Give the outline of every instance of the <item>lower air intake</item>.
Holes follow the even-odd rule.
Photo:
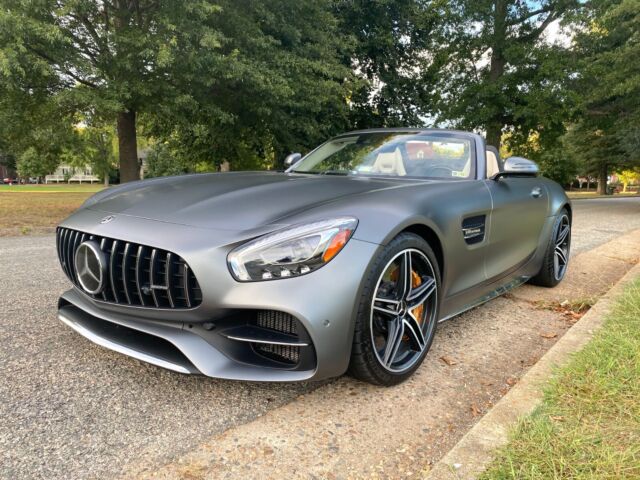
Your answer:
[[[300,347],[296,346],[269,344],[254,344],[254,347],[257,352],[266,357],[278,362],[287,363],[294,365],[298,364],[300,360]]]
[[[292,335],[297,335],[297,320],[292,316],[286,313],[278,311],[262,310],[258,312],[256,324],[260,327],[269,329]]]

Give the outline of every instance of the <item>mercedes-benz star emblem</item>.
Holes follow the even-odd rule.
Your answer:
[[[99,222],[102,224],[106,224],[114,220],[116,216],[110,215],[105,217]]]
[[[77,249],[74,257],[76,274],[81,287],[88,293],[94,295],[100,293],[103,289],[105,285],[106,269],[106,262],[104,253],[100,249],[98,243],[94,241],[84,241]]]

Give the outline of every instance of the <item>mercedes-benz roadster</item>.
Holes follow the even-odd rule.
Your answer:
[[[56,237],[59,260],[73,287],[59,298],[59,319],[93,342],[144,361],[182,373],[197,373],[220,378],[259,381],[294,381],[332,377],[348,372],[359,379],[388,386],[406,379],[420,366],[433,340],[437,324],[528,281],[551,288],[561,281],[567,269],[571,234],[572,205],[559,185],[538,175],[534,162],[513,156],[502,163],[495,148],[486,146],[482,136],[465,132],[423,129],[381,129],[346,133],[330,140],[304,156],[290,154],[286,172],[239,172],[159,178],[126,184],[99,192],[59,226]]]

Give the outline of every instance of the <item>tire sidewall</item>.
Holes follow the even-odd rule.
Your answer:
[[[357,327],[353,342],[360,342],[364,361],[370,370],[370,374],[377,379],[379,384],[388,385],[393,385],[401,382],[413,374],[422,363],[430,347],[434,337],[438,321],[441,302],[441,276],[438,263],[433,251],[427,242],[419,236],[409,233],[403,233],[389,243],[378,256],[369,269],[365,285],[360,299],[356,319]],[[371,314],[372,300],[377,288],[380,277],[390,261],[400,252],[407,249],[416,249],[423,253],[428,259],[435,274],[437,290],[436,295],[436,310],[433,322],[426,334],[426,346],[421,355],[408,370],[400,372],[391,372],[382,366],[375,352],[371,339]]]

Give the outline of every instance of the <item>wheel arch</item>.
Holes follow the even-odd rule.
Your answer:
[[[569,217],[570,222],[572,225],[572,215],[573,215],[571,203],[570,202],[566,202],[561,206],[560,210],[562,210],[562,208],[565,208],[567,210]]]
[[[400,233],[406,232],[415,234],[423,238],[430,246],[434,252],[440,273],[441,281],[442,283],[444,279],[444,269],[445,263],[442,243],[436,232],[428,226],[424,224],[417,223],[405,227]]]

